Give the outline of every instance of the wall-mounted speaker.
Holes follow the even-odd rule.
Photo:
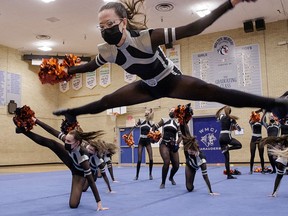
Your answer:
[[[246,20],[243,24],[245,33],[253,32],[254,30],[253,21],[251,20],[247,21]]]
[[[255,22],[255,26],[257,31],[265,30],[266,28],[265,22],[263,18],[258,18],[260,19],[256,19]]]
[[[17,106],[17,102],[16,104],[14,100],[10,100],[10,102],[8,104],[8,113],[10,114],[14,114],[16,110]]]

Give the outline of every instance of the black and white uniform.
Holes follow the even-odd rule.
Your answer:
[[[288,116],[286,116],[281,122],[281,135],[288,135]]]
[[[249,123],[251,127],[252,131],[252,135],[251,142],[253,142],[253,143],[262,138],[262,123],[260,122],[254,122],[250,121]]]
[[[171,60],[166,57],[163,51],[159,46],[154,54],[152,47],[150,33],[154,30],[152,29],[138,31],[126,30],[127,37],[123,45],[119,47],[105,43],[98,45],[98,49],[99,53],[95,59],[96,63],[99,67],[103,65],[108,62],[117,64],[130,74],[134,74],[138,76],[142,79],[143,87],[149,90],[151,95],[158,97],[165,95],[169,92],[168,81],[171,80],[171,85],[173,84],[171,79],[166,79],[170,76],[180,75],[182,74],[179,69],[175,66]],[[165,85],[155,91],[154,87],[161,83],[160,81],[165,79],[165,84]]]
[[[144,146],[151,144],[151,139],[147,137],[148,134],[152,129],[154,123],[152,121],[148,121],[141,119],[139,119],[135,126],[139,128],[140,128],[140,135],[138,144]]]
[[[276,138],[279,134],[280,130],[280,124],[275,122],[270,124],[265,123],[263,124],[267,131],[267,135],[268,137],[271,136],[276,136]]]
[[[90,154],[89,161],[92,173],[94,174],[92,175],[96,175],[97,173],[98,168],[100,164],[104,163],[104,159],[102,158],[96,153],[97,154]],[[101,169],[101,172],[105,171],[105,166],[102,171]]]
[[[182,134],[179,128],[179,124],[176,120],[172,118],[166,119],[162,118],[164,125],[163,123],[162,128],[163,134],[162,139],[160,144],[162,145],[166,145],[169,149],[173,151],[174,147],[175,147],[177,134],[178,134],[178,137],[182,135]]]
[[[112,162],[112,158],[111,160],[112,154],[108,152],[105,152],[103,158],[103,159],[106,164],[110,162],[111,164]]]
[[[199,155],[194,155],[188,154],[188,156],[186,160],[186,165],[190,168],[196,170],[198,170],[202,164],[206,163],[206,158],[202,152],[201,151],[197,154]]]
[[[230,118],[227,116],[223,114],[221,114],[218,119],[219,122],[220,120],[221,128],[219,140],[219,144],[220,142],[221,149],[226,149],[224,148],[228,145],[232,145],[235,143],[236,145],[236,140],[238,146],[239,142],[235,139],[231,137],[231,132],[235,126],[237,129],[239,126],[235,120]]]
[[[76,169],[71,169],[72,174],[75,175],[73,174],[79,175],[84,177],[91,174],[91,169],[85,170],[83,168],[80,164],[85,161],[89,161],[89,159],[88,152],[84,150],[84,149],[79,146],[74,149],[70,151],[67,151],[69,155],[72,160],[73,166]],[[63,132],[59,133],[58,138],[61,140],[63,140],[63,138],[65,135],[66,134],[62,133]]]

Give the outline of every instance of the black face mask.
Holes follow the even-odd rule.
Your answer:
[[[70,144],[65,143],[64,148],[65,146],[65,150],[70,151],[68,152],[72,151],[72,145]]]
[[[101,32],[103,38],[108,44],[113,45],[117,45],[120,41],[122,37],[123,33],[119,31],[119,25],[114,25],[113,27],[106,29],[105,29],[102,31]]]

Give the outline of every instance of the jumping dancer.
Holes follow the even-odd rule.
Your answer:
[[[253,174],[253,168],[255,155],[256,149],[257,144],[258,145],[258,149],[260,160],[262,172],[260,173],[265,174],[264,159],[264,148],[263,146],[259,144],[259,142],[262,138],[262,125],[261,121],[260,112],[262,112],[262,110],[258,110],[256,111],[252,111],[249,122],[250,125],[252,130],[252,135],[250,143],[250,156],[251,154],[250,161],[250,174]]]
[[[86,114],[96,114],[114,107],[127,106],[151,101],[164,97],[198,101],[200,100],[221,103],[236,107],[252,107],[263,108],[267,110],[272,111],[281,118],[288,112],[288,100],[281,98],[273,98],[263,97],[231,89],[227,89],[211,84],[207,83],[202,80],[186,75],[182,75],[181,71],[175,66],[173,62],[166,57],[160,46],[161,45],[172,43],[178,40],[200,34],[203,31],[229,10],[233,9],[239,2],[254,2],[257,0],[228,0],[215,9],[208,15],[194,22],[179,27],[147,29],[146,22],[146,15],[144,14],[144,23],[138,22],[132,18],[141,14],[138,9],[143,4],[144,0],[133,0],[125,3],[110,2],[101,7],[98,14],[99,26],[102,36],[106,43],[98,45],[98,54],[95,59],[87,63],[78,66],[70,67],[68,71],[69,74],[82,73],[93,71],[108,62],[117,64],[130,74],[135,74],[142,79],[124,86],[112,93],[103,97],[99,100],[77,108],[55,111],[54,115],[64,115],[68,113],[75,116]]]
[[[237,178],[230,174],[230,155],[229,151],[232,150],[242,149],[242,144],[237,140],[236,139],[231,137],[231,132],[236,129],[240,131],[241,129],[239,125],[237,124],[236,120],[238,120],[238,117],[231,115],[231,107],[227,106],[224,106],[216,112],[216,117],[219,122],[220,120],[221,128],[219,140],[220,146],[225,158],[225,166],[227,175],[227,179],[235,179]],[[220,112],[224,111],[224,113]]]
[[[280,124],[273,114],[273,113],[268,112],[264,112],[264,113],[261,120],[262,121],[262,125],[266,128],[268,137],[277,137],[279,136],[280,128]],[[270,154],[269,151],[270,146],[268,144],[267,149],[267,151],[270,164],[272,167],[272,169],[271,174],[276,173],[276,163],[275,161],[276,157]]]
[[[136,171],[136,175],[134,179],[134,180],[138,180],[139,176],[139,173],[141,165],[143,148],[147,147],[146,148],[148,154],[149,160],[149,179],[152,180],[153,178],[152,174],[153,162],[153,154],[151,144],[151,139],[147,136],[150,131],[151,131],[154,124],[152,121],[153,119],[154,113],[153,109],[150,108],[145,110],[145,120],[143,119],[139,119],[135,126],[130,130],[129,135],[136,127],[140,128],[140,137],[138,143],[138,158]]]
[[[56,130],[38,119],[34,118],[33,117],[33,121],[38,125],[51,134],[63,141],[65,145],[61,144],[56,141],[42,136],[30,131],[27,131],[23,128],[16,127],[16,133],[21,133],[28,137],[36,143],[40,145],[48,148],[54,152],[58,157],[70,170],[72,174],[72,183],[70,195],[69,204],[70,208],[77,208],[80,202],[84,180],[87,179],[88,183],[92,190],[95,199],[97,203],[97,211],[102,210],[107,210],[108,208],[102,207],[102,204],[98,190],[94,181],[90,167],[89,160],[88,156],[83,148],[81,148],[81,144],[84,140],[88,141],[98,136],[99,132],[95,132],[83,133],[79,131],[75,130],[70,131],[67,135],[63,133]],[[15,121],[13,122],[17,125]]]
[[[160,189],[164,189],[167,176],[169,170],[170,160],[172,164],[172,168],[170,172],[169,181],[171,181],[172,185],[176,185],[176,183],[174,179],[174,175],[175,175],[179,168],[179,153],[178,151],[180,142],[182,141],[182,135],[180,129],[179,123],[176,121],[175,117],[174,108],[172,108],[169,113],[170,118],[166,119],[161,119],[159,123],[158,123],[154,125],[152,130],[154,131],[161,127],[162,127],[162,139],[159,148],[160,153],[162,160],[163,158],[162,177],[162,181],[160,187]],[[177,137],[177,133],[178,135],[178,140]]]

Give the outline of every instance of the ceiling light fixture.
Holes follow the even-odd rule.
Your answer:
[[[38,47],[39,50],[43,51],[47,52],[45,51],[50,51],[53,49],[51,47],[45,46],[41,46],[43,47]]]
[[[162,2],[164,3],[160,3],[155,6],[155,8],[157,11],[164,12],[168,12],[173,10],[174,9],[174,5],[172,3],[166,2]]]
[[[51,37],[52,36],[46,35],[36,35],[36,38],[40,40],[49,40]]]
[[[198,16],[203,17],[211,13],[212,12],[208,9],[200,9],[202,10],[197,10],[196,12]]]
[[[56,0],[41,0],[42,2],[47,3],[54,2]]]

